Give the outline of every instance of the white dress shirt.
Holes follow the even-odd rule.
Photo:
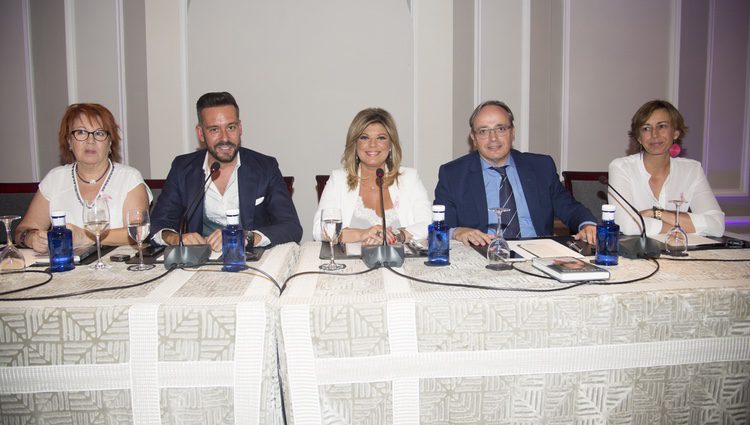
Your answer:
[[[693,159],[679,158],[670,158],[670,171],[657,199],[650,188],[649,181],[651,177],[643,163],[642,155],[640,153],[615,159],[609,165],[609,184],[618,191],[637,209],[641,211],[654,207],[674,211],[674,205],[669,200],[678,199],[682,195],[686,202],[681,205],[680,212],[688,212],[697,233],[706,236],[722,236],[725,228],[724,215],[713,193],[700,163]],[[627,235],[636,235],[641,233],[640,218],[613,192],[609,190],[609,203],[616,205],[615,221],[620,227],[621,232]],[[656,235],[662,230],[662,221],[654,218],[644,217],[647,235]]]

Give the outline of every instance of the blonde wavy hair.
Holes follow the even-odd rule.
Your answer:
[[[350,125],[348,130],[345,148],[341,162],[347,173],[347,183],[349,190],[355,190],[359,181],[359,160],[357,156],[357,146],[358,140],[368,126],[372,124],[380,124],[385,128],[390,140],[390,152],[385,162],[383,182],[385,188],[398,181],[400,166],[402,155],[402,151],[398,134],[395,122],[390,113],[383,109],[379,108],[368,108],[361,111],[355,116]]]

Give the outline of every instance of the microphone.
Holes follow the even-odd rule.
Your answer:
[[[384,172],[382,168],[378,168],[376,171],[376,182],[379,189],[380,201],[382,217],[382,227],[384,236],[382,245],[387,246],[386,227],[386,221],[384,205],[384,197],[382,185],[383,185],[383,180]]]
[[[661,251],[661,247],[658,242],[646,236],[646,231],[645,222],[639,211],[622,195],[613,186],[609,184],[608,178],[604,176],[600,176],[598,180],[601,184],[605,185],[613,191],[639,218],[642,226],[642,230],[640,236],[624,236],[620,238],[620,253],[623,257],[632,259],[641,258],[651,259],[660,257]]]
[[[206,185],[213,175],[220,169],[220,165],[217,161],[211,165],[209,174],[203,184],[203,189],[193,199],[181,217],[178,228],[179,245],[169,246],[165,249],[164,260],[165,268],[169,269],[175,266],[180,267],[194,267],[202,265],[206,263],[210,257],[211,251],[210,245],[206,244],[192,245],[185,246],[183,242],[183,236],[187,223],[192,215],[199,201],[204,198],[207,189]]]
[[[399,267],[403,265],[405,254],[403,244],[387,245],[386,224],[383,189],[383,180],[384,172],[381,167],[376,170],[377,183],[380,194],[380,202],[382,217],[383,239],[383,244],[376,246],[363,246],[361,249],[362,259],[368,268],[382,267]]]

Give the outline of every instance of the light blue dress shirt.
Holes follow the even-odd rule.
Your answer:
[[[521,233],[521,237],[527,238],[537,236],[530,214],[518,173],[511,155],[508,155],[506,173],[514,194]],[[488,208],[488,222],[492,228],[490,233],[495,234],[494,228],[497,223],[497,218],[494,212],[489,211],[489,208],[497,208],[499,205],[499,191],[501,178],[499,173],[492,169],[492,165],[480,156]]]

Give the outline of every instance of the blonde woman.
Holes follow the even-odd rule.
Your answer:
[[[427,235],[427,227],[431,220],[431,204],[424,186],[415,169],[400,166],[402,153],[398,134],[394,120],[388,112],[379,108],[369,108],[359,112],[354,118],[348,130],[342,162],[344,168],[333,170],[323,192],[313,223],[313,240],[321,240],[320,216],[323,209],[338,208],[342,211],[342,230],[340,241],[344,243],[359,242],[366,244],[381,244],[386,237],[390,243],[412,239],[424,239]],[[375,171],[379,168],[384,169],[383,186],[383,197],[387,227],[383,229],[381,224],[383,215],[380,205],[380,195]]]

